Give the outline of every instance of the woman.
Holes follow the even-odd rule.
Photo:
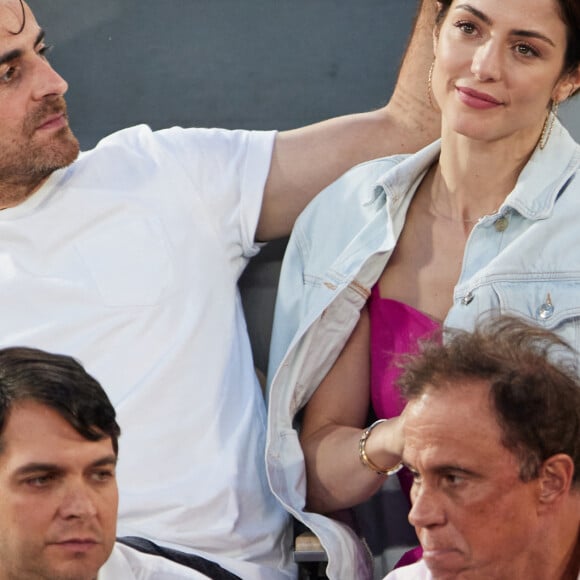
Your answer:
[[[577,223],[580,212],[580,148],[555,119],[557,106],[580,88],[580,6],[577,0],[449,0],[442,2],[434,36],[434,61],[428,90],[442,114],[442,140],[415,155],[379,160],[358,166],[321,194],[300,218],[290,243],[280,283],[271,357],[273,368],[280,366],[271,384],[268,465],[271,486],[290,511],[317,532],[329,556],[329,578],[364,578],[370,573],[348,530],[309,511],[328,513],[358,504],[373,494],[399,461],[402,444],[398,420],[385,421],[366,429],[371,401],[377,417],[389,417],[401,411],[392,386],[393,371],[388,368],[391,353],[413,351],[417,339],[443,324],[470,328],[481,313],[494,309],[520,314],[557,331],[576,347],[580,341],[580,233]],[[301,419],[300,439],[306,464],[306,489],[293,419]],[[307,403],[303,416],[296,414]]]

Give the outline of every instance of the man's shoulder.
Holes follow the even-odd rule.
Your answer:
[[[156,555],[146,554],[117,542],[109,558],[100,571],[97,580],[150,580],[206,580],[209,578],[201,573]]]
[[[253,139],[260,139],[274,142],[276,131],[256,131],[240,129],[235,130],[213,127],[185,127],[177,125],[160,129],[152,129],[148,124],[139,124],[130,127],[119,129],[100,139],[94,149],[117,144],[154,143],[162,143],[167,140],[186,140],[193,141],[198,140],[206,144],[211,141],[220,142],[242,142]]]

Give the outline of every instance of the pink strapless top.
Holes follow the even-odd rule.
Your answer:
[[[370,320],[371,382],[370,390],[373,409],[377,418],[390,418],[398,416],[403,411],[404,404],[395,386],[395,381],[402,372],[396,364],[399,355],[416,353],[418,349],[418,341],[433,334],[441,325],[425,314],[405,304],[395,300],[381,298],[378,283],[372,289],[368,305]],[[408,499],[413,479],[407,469],[399,472],[400,484]]]
[[[399,356],[403,354],[412,354],[418,351],[418,340],[430,336],[441,325],[425,314],[403,303],[390,299],[380,297],[378,283],[372,289],[368,305],[370,320],[371,378],[371,399],[374,412],[378,418],[390,418],[400,415],[404,406],[395,386],[395,382],[401,373],[396,363]]]

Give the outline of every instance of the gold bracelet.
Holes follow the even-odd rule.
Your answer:
[[[366,443],[373,429],[378,425],[389,420],[387,419],[379,419],[372,424],[366,429],[363,432],[359,441],[359,457],[362,464],[367,468],[375,472],[379,475],[384,475],[388,476],[396,474],[403,466],[402,462],[400,461],[394,466],[389,468],[383,469],[379,467],[370,459],[366,453]]]

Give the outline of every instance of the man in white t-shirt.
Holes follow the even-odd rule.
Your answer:
[[[417,148],[435,137],[439,117],[425,104],[434,4],[424,0],[395,94],[387,106],[375,112],[337,119],[287,133],[181,129],[153,132],[146,126],[133,127],[105,138],[95,149],[79,154],[78,143],[68,125],[64,95],[68,85],[47,63],[44,35],[28,6],[19,0],[0,0],[0,321],[0,346],[25,345],[76,356],[105,387],[124,428],[123,451],[117,474],[120,492],[118,535],[154,542],[154,548],[209,558],[247,580],[287,580],[296,574],[291,560],[289,519],[269,489],[264,466],[265,406],[255,373],[237,282],[250,258],[259,251],[259,242],[288,234],[298,213],[314,194],[347,168],[364,159]]]
[[[490,318],[472,334],[463,331],[451,333],[445,345],[433,344],[424,348],[422,354],[407,365],[400,382],[403,395],[408,402],[404,414],[404,443],[403,460],[414,475],[409,520],[416,530],[423,549],[423,559],[418,563],[397,569],[387,576],[388,580],[437,580],[463,578],[477,580],[574,580],[580,577],[580,384],[574,353],[554,334],[514,318]]]
[[[43,580],[94,580],[98,574],[98,580],[199,580],[210,577],[159,556],[148,555],[115,542],[118,495],[115,473],[120,432],[114,409],[100,385],[72,358],[29,348],[16,347],[0,350],[0,577]]]

